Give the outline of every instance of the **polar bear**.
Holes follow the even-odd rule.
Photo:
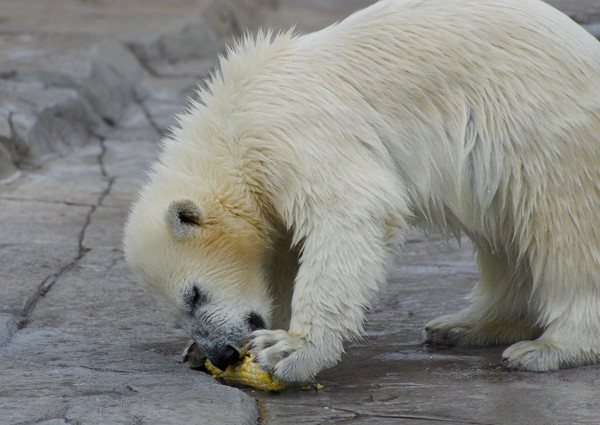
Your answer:
[[[537,0],[383,0],[335,25],[309,35],[263,34],[238,42],[166,140],[125,226],[125,257],[171,324],[182,328],[194,339],[197,351],[222,368],[238,359],[238,349],[249,341],[260,365],[286,381],[304,381],[339,361],[345,341],[361,334],[365,309],[386,282],[386,267],[407,228],[432,223],[447,232],[467,235],[474,242],[481,274],[468,309],[431,321],[425,328],[427,342],[456,345],[510,345],[503,354],[506,367],[531,371],[546,371],[599,362],[600,348],[600,43],[559,11]]]

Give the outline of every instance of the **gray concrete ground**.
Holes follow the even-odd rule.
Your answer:
[[[120,241],[123,222],[130,203],[157,148],[158,141],[197,84],[215,63],[216,54],[234,33],[263,24],[282,29],[295,22],[301,32],[319,28],[368,3],[362,0],[281,0],[277,10],[269,0],[201,1],[42,0],[33,2],[0,0],[0,247],[0,424],[121,424],[140,423],[259,424],[435,424],[443,423],[486,424],[600,424],[596,384],[600,377],[600,367],[593,366],[545,374],[506,371],[500,365],[501,347],[481,349],[432,348],[422,345],[422,325],[433,317],[460,309],[478,274],[468,242],[447,241],[436,234],[413,233],[393,268],[387,289],[369,314],[364,341],[348,345],[343,363],[317,376],[323,390],[306,390],[295,384],[279,395],[228,387],[181,364],[180,354],[188,339],[180,332],[166,327],[156,309],[134,281],[123,260]],[[600,19],[600,0],[551,0],[596,33]]]

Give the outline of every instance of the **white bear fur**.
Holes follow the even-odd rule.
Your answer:
[[[481,271],[470,308],[428,323],[425,336],[429,342],[464,345],[513,344],[503,353],[507,367],[543,371],[598,362],[600,354],[600,43],[563,14],[538,0],[383,0],[335,25],[311,34],[248,37],[233,49],[167,140],[125,227],[126,258],[171,322],[193,333],[193,320],[180,294],[193,281],[209,294],[212,314],[219,319],[210,332],[219,332],[251,310],[263,315],[272,329],[253,332],[251,342],[260,365],[287,380],[306,380],[340,360],[344,341],[361,335],[365,309],[385,283],[387,265],[407,226],[429,222],[451,233],[468,235],[474,242]],[[191,228],[189,237],[177,237],[164,216],[170,204],[179,200],[192,200],[203,213],[203,224]]]

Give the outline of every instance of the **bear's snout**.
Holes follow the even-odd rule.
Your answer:
[[[224,351],[223,351],[214,358],[209,358],[212,364],[221,370],[225,370],[228,366],[233,364],[239,360],[240,358],[239,352],[233,347],[229,345],[227,345]]]
[[[210,360],[213,365],[222,370],[225,370],[230,365],[238,361],[245,350],[245,346],[249,336],[254,331],[267,328],[266,321],[261,315],[255,312],[251,312],[242,316],[242,320],[227,320],[227,317],[219,316],[221,322],[219,326],[214,326],[217,315],[212,315],[212,321],[206,315],[200,320],[194,317],[191,329],[191,335],[200,351]]]

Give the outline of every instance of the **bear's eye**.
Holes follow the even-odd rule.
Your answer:
[[[267,328],[266,327],[266,325],[262,317],[256,313],[250,313],[248,317],[247,316],[247,321],[252,332],[258,330]]]

